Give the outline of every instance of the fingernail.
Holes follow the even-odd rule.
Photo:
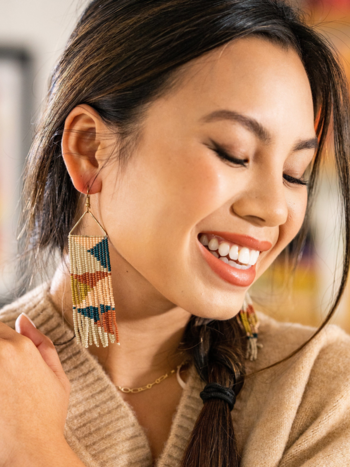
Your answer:
[[[26,318],[30,321],[32,325],[36,328],[36,326],[32,320],[31,320],[27,314],[23,313],[22,314],[26,316]]]
[[[16,332],[20,333],[20,324],[19,326],[20,317],[23,315],[25,315],[27,319],[31,322],[31,323],[36,329],[36,326],[32,320],[24,313],[21,313],[17,318],[15,324],[15,326]]]

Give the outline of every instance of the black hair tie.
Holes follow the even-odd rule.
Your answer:
[[[231,412],[233,408],[236,400],[235,392],[231,389],[223,386],[217,383],[210,383],[205,386],[204,390],[199,394],[204,403],[211,399],[220,399],[225,401],[229,406]]]

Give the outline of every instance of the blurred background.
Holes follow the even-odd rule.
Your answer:
[[[23,165],[46,92],[49,74],[62,51],[76,20],[89,0],[0,0],[0,305],[12,300],[12,289],[17,280],[15,264],[16,246],[16,230],[19,213],[19,199],[21,190]],[[300,265],[294,274],[285,270],[283,261],[276,261],[274,266],[254,285],[253,296],[259,309],[279,320],[296,322],[316,326],[321,323],[330,305],[341,274],[343,245],[341,235],[341,221],[339,197],[332,159],[330,153],[322,178],[311,221],[311,231]],[[308,21],[322,32],[338,51],[350,80],[350,0],[296,0],[296,4],[305,11]],[[332,321],[350,333],[350,288],[349,286]]]

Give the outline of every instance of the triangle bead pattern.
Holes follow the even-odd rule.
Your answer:
[[[112,286],[108,240],[108,236],[98,236],[94,237],[78,235],[69,235],[69,248],[71,283],[73,306],[73,315],[74,329],[77,341],[85,348],[94,344],[98,347],[100,341],[103,347],[108,346],[108,342],[120,344],[116,320],[115,307]]]

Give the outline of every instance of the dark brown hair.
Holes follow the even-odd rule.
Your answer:
[[[61,154],[61,140],[65,119],[74,107],[83,103],[92,106],[110,127],[115,129],[124,143],[118,156],[126,164],[145,110],[150,103],[173,88],[182,65],[232,40],[253,35],[278,44],[285,48],[292,48],[299,54],[309,78],[314,104],[316,132],[319,140],[319,148],[314,159],[309,186],[309,205],[314,192],[329,129],[333,130],[334,157],[344,207],[345,245],[342,281],[328,316],[317,332],[330,320],[343,292],[349,268],[349,233],[350,217],[349,194],[349,107],[346,81],[340,66],[330,47],[323,39],[304,23],[299,13],[282,1],[272,0],[93,0],[83,13],[52,76],[45,110],[27,161],[24,195],[25,200],[21,239],[25,255],[21,263],[28,272],[33,270],[33,263],[43,251],[59,251],[62,256],[67,243],[67,238],[78,210],[79,193],[74,189]],[[238,393],[244,382],[244,343],[236,320],[214,321],[206,325],[195,326],[195,317],[192,317],[184,333],[184,346],[191,350],[195,367],[204,382],[216,382],[232,388]],[[233,467],[239,465],[239,455],[236,448],[232,420],[228,405],[220,400],[210,400],[204,404],[188,444],[181,467]],[[307,225],[307,219],[290,250],[297,259],[302,247]]]

